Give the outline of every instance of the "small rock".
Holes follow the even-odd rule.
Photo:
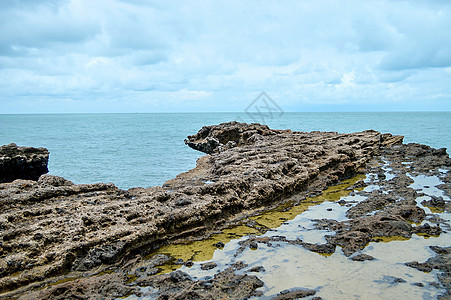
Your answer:
[[[427,200],[422,201],[421,204],[425,206],[440,208],[445,208],[446,203],[443,197],[431,196],[430,195],[431,199],[426,201]]]
[[[444,248],[437,246],[429,246],[430,249],[436,253],[440,255],[445,255],[450,253],[451,252],[449,248]]]
[[[204,270],[209,270],[214,268],[218,265],[217,264],[213,262],[209,262],[207,263],[201,264],[201,269]]]
[[[241,261],[234,263],[232,266],[233,269],[238,270],[242,269],[248,266],[247,264],[242,261]]]
[[[394,278],[393,282],[396,283],[404,283],[407,281],[401,278]]]
[[[272,299],[275,300],[282,300],[297,299],[306,297],[314,295],[317,292],[314,290],[285,290],[281,292],[277,296]]]
[[[296,240],[294,241],[290,241],[289,243],[293,244],[297,244],[302,246],[308,250],[311,251],[319,253],[327,254],[331,254],[335,252],[336,246],[335,244],[325,243],[327,244],[313,244],[304,242],[300,240]]]
[[[190,281],[192,280],[190,276],[188,274],[181,271],[175,271],[170,274],[170,279],[175,283],[177,282]]]
[[[369,255],[365,254],[360,254],[358,255],[357,255],[353,257],[351,257],[351,260],[355,261],[359,261],[374,260],[375,258]]]
[[[222,242],[220,241],[214,244],[214,246],[218,248],[222,248],[226,245]]]
[[[416,233],[420,233],[425,234],[438,236],[439,235],[442,233],[442,230],[438,224],[436,226],[432,226],[428,223],[423,224],[425,225],[418,226],[413,228],[413,232]]]
[[[254,267],[250,269],[249,268],[249,272],[265,272],[265,270],[263,266],[258,266]]]
[[[412,261],[412,262],[405,263],[405,265],[410,267],[415,268],[421,271],[426,272],[431,272],[433,268],[430,264],[426,263],[420,263],[416,261]]]
[[[249,248],[253,250],[259,249],[258,248],[258,246],[257,242],[253,241],[255,242],[251,242],[249,245]]]

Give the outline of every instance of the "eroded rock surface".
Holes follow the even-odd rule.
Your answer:
[[[425,175],[429,176],[436,175],[443,179],[446,177],[438,170],[442,167],[451,167],[451,161],[447,153],[441,149],[437,150],[424,145],[414,144],[407,144],[384,148],[381,155],[388,165],[394,177],[387,181],[385,172],[381,165],[367,168],[367,173],[374,174],[372,182],[379,187],[371,192],[360,192],[368,197],[367,198],[353,206],[345,213],[349,220],[340,222],[333,220],[318,220],[317,227],[334,231],[334,235],[325,236],[331,246],[341,246],[345,255],[349,256],[363,249],[370,242],[389,237],[410,238],[414,233],[432,236],[437,236],[441,234],[440,222],[432,222],[437,224],[430,224],[416,225],[427,219],[423,208],[419,207],[416,199],[424,194],[410,186],[415,182],[410,176]],[[429,201],[424,199],[423,204],[444,209],[449,206],[449,202],[440,197],[431,196]]]
[[[226,150],[234,147],[253,144],[260,140],[265,136],[274,135],[284,133],[290,133],[292,130],[275,130],[271,129],[266,125],[262,125],[257,123],[249,124],[234,122],[230,122],[217,125],[205,126],[196,134],[188,137],[185,142],[188,146],[196,150],[209,154]]]
[[[47,166],[48,162],[49,154],[48,150],[44,148],[20,147],[13,143],[4,146],[0,146],[0,183],[10,182],[16,179],[25,179],[36,180],[43,174],[48,172]]]
[[[405,152],[400,144],[403,137],[383,134],[372,130],[350,134],[340,134],[333,132],[292,132],[288,130],[272,130],[263,125],[231,122],[202,128],[197,135],[188,137],[187,145],[210,154],[199,159],[195,168],[168,181],[161,187],[131,189],[127,191],[120,190],[112,184],[95,184],[77,185],[59,177],[48,175],[41,176],[37,181],[21,180],[0,184],[0,199],[3,209],[0,215],[0,286],[4,294],[31,283],[73,272],[84,274],[105,265],[121,265],[138,255],[144,255],[166,243],[206,233],[226,225],[240,213],[240,218],[256,209],[273,207],[294,194],[303,193],[318,193],[327,186],[366,170],[366,165],[373,157],[398,151],[400,156]],[[407,198],[401,209],[392,203],[401,201],[374,196],[382,203],[368,209],[355,209],[351,222],[334,224],[337,234],[331,236],[329,244],[320,246],[299,242],[304,247],[328,253],[338,245],[349,250],[349,255],[360,249],[365,241],[379,235],[411,235],[414,230],[409,222],[425,217]],[[419,146],[409,149],[409,155],[418,155],[419,159],[432,152],[435,161],[425,160],[417,168],[430,168],[430,164],[443,164],[447,152]],[[364,214],[380,206],[387,215],[381,212],[367,219]]]
[[[176,271],[169,274],[159,275],[138,280],[137,283],[159,289],[157,294],[159,299],[246,299],[253,296],[257,296],[260,294],[256,290],[265,284],[254,275],[237,275],[231,267],[227,269],[216,274],[212,279],[204,280],[194,280],[187,274],[180,271]],[[147,295],[153,295],[151,290]]]
[[[18,299],[24,300],[45,299],[63,300],[68,299],[84,299],[88,300],[107,299],[114,299],[132,294],[142,295],[139,289],[137,286],[131,286],[125,283],[129,279],[126,274],[114,272],[116,273],[106,274],[86,278],[82,278],[71,281],[65,282],[34,292],[22,296]]]

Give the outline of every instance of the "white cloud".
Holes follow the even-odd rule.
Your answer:
[[[451,5],[448,1],[365,1],[349,0],[342,2],[327,0],[285,1],[283,5],[276,1],[179,1],[169,2],[134,0],[63,0],[21,1],[3,1],[0,5],[0,103],[7,112],[20,112],[24,101],[39,112],[49,111],[56,106],[59,110],[78,111],[80,102],[86,110],[102,111],[102,104],[115,100],[113,107],[120,111],[218,110],[222,111],[241,110],[263,89],[289,109],[300,110],[307,104],[382,104],[397,101],[410,110],[414,101],[431,101],[431,107],[450,110],[451,46]],[[30,105],[34,101],[39,101],[39,105]]]

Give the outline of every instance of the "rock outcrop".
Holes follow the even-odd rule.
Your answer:
[[[256,209],[273,207],[294,194],[319,192],[328,186],[363,171],[367,162],[373,157],[379,155],[384,146],[401,143],[403,138],[370,130],[351,134],[339,134],[335,132],[292,132],[288,130],[272,130],[265,126],[232,122],[203,128],[197,135],[189,137],[187,143],[192,147],[211,154],[199,159],[195,168],[168,181],[162,187],[134,188],[124,192],[111,184],[94,184],[76,185],[60,177],[45,175],[36,180],[19,180],[0,184],[0,202],[2,209],[0,216],[0,292],[4,293],[32,283],[70,272],[89,272],[102,265],[122,264],[138,254],[143,255],[164,244],[186,237],[205,234],[226,225],[238,215],[250,214]]]
[[[409,186],[415,181],[407,175],[437,175],[444,176],[437,170],[443,167],[451,167],[451,160],[444,149],[435,149],[425,145],[413,144],[408,144],[384,148],[381,154],[395,176],[391,180],[386,180],[385,170],[380,166],[374,167],[368,167],[367,172],[377,175],[372,177],[370,183],[379,187],[370,192],[364,192],[366,199],[355,204],[346,212],[346,216],[349,220],[338,222],[331,220],[318,220],[318,228],[328,229],[336,234],[326,236],[327,244],[331,247],[340,246],[347,257],[365,248],[370,241],[397,239],[408,239],[414,234],[421,234],[431,236],[437,236],[441,234],[442,230],[439,224],[435,225],[426,224],[416,226],[412,224],[419,224],[426,219],[426,214],[423,208],[418,206],[417,199],[424,194]],[[424,204],[429,204],[434,207],[441,207],[445,209],[450,205],[440,197],[431,196],[431,200],[423,201]],[[352,188],[362,186],[363,182],[356,185]]]
[[[18,147],[16,144],[12,143],[4,146],[0,146],[0,183],[11,182],[17,179],[22,179],[37,180],[43,174],[48,172],[47,164],[48,164],[49,153],[47,149],[43,148],[23,147]]]
[[[249,145],[253,144],[257,141],[262,139],[262,137],[284,133],[290,133],[292,130],[276,130],[270,129],[267,125],[263,125],[256,123],[249,124],[236,122],[223,123],[218,125],[205,126],[196,134],[188,137],[185,142],[188,146],[196,150],[209,154],[238,146]]]

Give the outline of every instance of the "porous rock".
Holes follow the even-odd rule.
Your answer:
[[[44,148],[20,147],[13,143],[8,145],[0,146],[0,183],[11,182],[17,179],[25,179],[36,180],[43,174],[48,173],[47,163],[48,165],[49,154],[48,150]]]
[[[110,265],[129,260],[138,253],[145,254],[162,245],[189,235],[201,234],[218,222],[223,225],[225,220],[231,220],[236,216],[258,208],[275,206],[294,194],[321,190],[341,179],[348,178],[363,170],[370,159],[380,154],[385,145],[402,142],[402,137],[396,137],[371,130],[349,134],[341,134],[334,132],[292,132],[288,130],[273,130],[263,125],[232,122],[203,128],[199,133],[188,138],[188,145],[211,154],[200,158],[195,168],[168,181],[162,187],[136,188],[124,191],[111,184],[100,183],[75,185],[64,179],[46,176],[29,180],[18,179],[14,181],[0,184],[0,203],[2,207],[0,214],[0,292],[4,293],[37,281],[73,271],[86,272],[102,265]],[[207,137],[218,140],[219,144],[209,142],[210,150],[201,148]],[[43,158],[49,152],[42,150]]]

